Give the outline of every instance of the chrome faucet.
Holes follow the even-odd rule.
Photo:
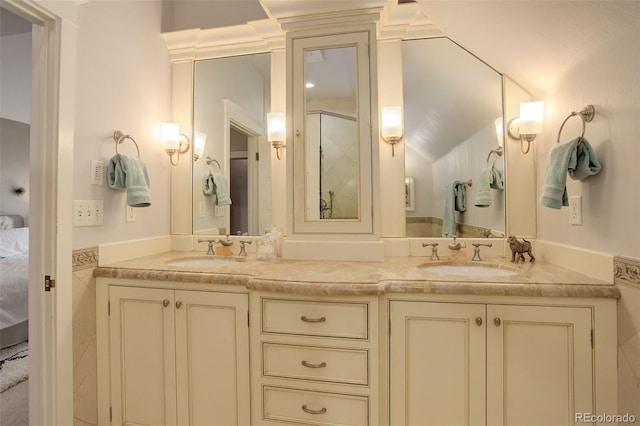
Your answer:
[[[239,256],[247,256],[247,254],[245,248],[245,244],[252,244],[252,241],[250,240],[240,240],[239,242],[241,246],[240,245],[240,249]]]
[[[226,237],[226,240],[222,240],[222,239],[216,241],[216,243],[220,243],[223,246],[231,246],[233,245],[233,241],[231,240],[230,239],[228,234]]]
[[[480,247],[483,246],[488,247],[492,247],[492,243],[485,244],[481,243],[473,243],[474,250],[474,254],[472,260],[473,261],[480,261],[482,260],[480,256]]]
[[[437,251],[438,243],[422,243],[422,247],[432,246],[432,253],[430,259],[431,260],[440,260],[438,256]]]
[[[453,236],[453,240],[448,246],[449,250],[459,250],[462,248],[466,248],[466,243],[462,242],[456,241],[456,236]]]
[[[208,243],[208,246],[207,255],[214,255],[213,245],[219,240],[211,239],[199,239],[197,240],[199,243],[206,242]]]

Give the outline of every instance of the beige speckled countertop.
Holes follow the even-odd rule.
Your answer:
[[[381,295],[387,293],[416,293],[574,297],[619,298],[620,294],[618,288],[612,284],[545,263],[513,264],[500,257],[478,262],[468,262],[464,264],[475,266],[480,265],[514,271],[515,275],[500,277],[487,277],[447,275],[423,271],[419,267],[426,264],[447,264],[446,258],[441,261],[430,261],[421,257],[398,257],[388,258],[383,262],[351,262],[307,260],[290,260],[258,261],[255,256],[222,258],[239,260],[236,265],[216,267],[187,267],[169,266],[170,262],[181,259],[208,257],[201,253],[187,252],[168,252],[162,254],[129,260],[95,268],[95,277],[103,277],[219,284],[243,286],[250,290],[271,291],[293,294],[324,295]]]

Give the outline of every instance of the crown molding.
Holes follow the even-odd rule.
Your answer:
[[[378,32],[377,36],[378,40],[389,40],[398,39],[402,40],[426,38],[437,37],[441,37],[445,35],[439,28],[435,26],[425,14],[417,3],[410,3],[399,5],[396,2],[390,1],[384,7],[380,15],[377,28]]]

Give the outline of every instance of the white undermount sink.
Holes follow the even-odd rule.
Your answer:
[[[166,264],[170,266],[183,267],[201,267],[199,268],[218,267],[231,266],[236,265],[241,262],[239,259],[230,258],[212,257],[200,257],[196,258],[188,258],[171,261]]]
[[[419,267],[422,271],[444,275],[452,275],[468,277],[503,277],[517,275],[519,272],[508,269],[500,268],[490,265],[468,265],[437,264],[433,265],[423,265]]]

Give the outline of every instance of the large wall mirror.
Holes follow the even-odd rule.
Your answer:
[[[452,232],[461,237],[503,237],[505,232],[505,166],[502,146],[504,142],[502,134],[503,110],[502,75],[447,37],[402,41],[405,127],[406,220],[408,237],[439,237]],[[493,184],[487,184],[487,176]]]
[[[266,141],[266,130],[265,119],[269,104],[270,72],[270,53],[201,60],[195,63],[193,121],[194,134],[206,134],[205,152],[194,162],[192,179],[193,203],[193,234],[259,235],[271,223],[270,210],[270,198],[269,147]],[[216,184],[216,191],[225,190],[232,203],[219,202],[211,183]]]

